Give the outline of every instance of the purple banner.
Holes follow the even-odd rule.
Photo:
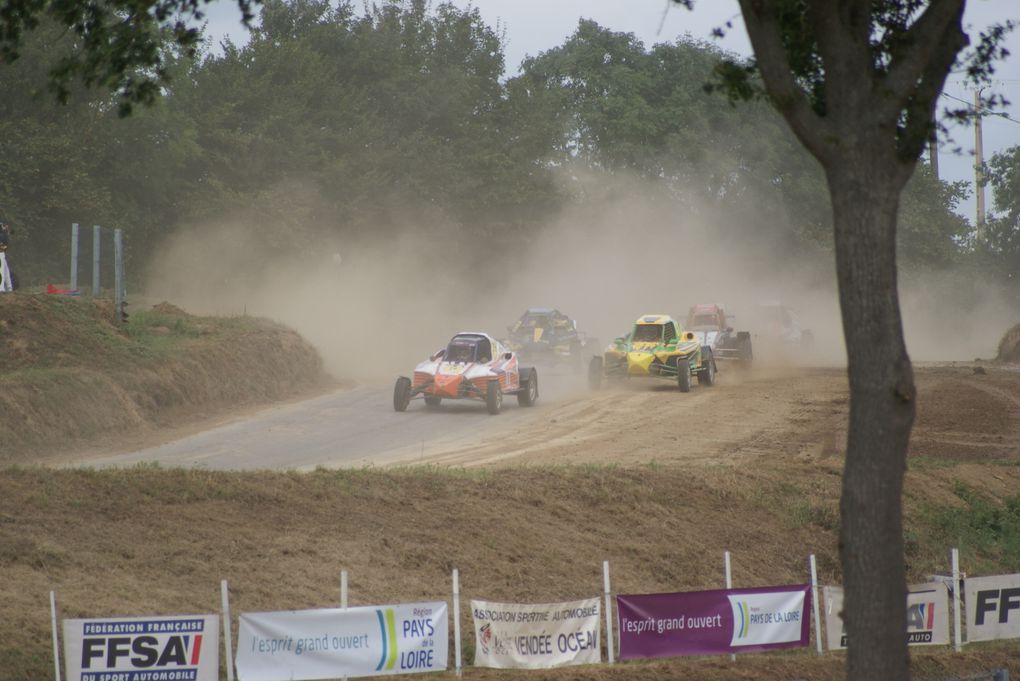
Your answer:
[[[770,587],[714,590],[697,592],[617,596],[617,609],[621,660],[625,659],[750,652],[807,646],[809,642],[810,584]]]

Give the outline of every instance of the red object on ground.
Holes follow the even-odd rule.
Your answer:
[[[77,296],[81,293],[77,290],[73,290],[60,288],[52,284],[48,284],[46,289],[47,294]]]

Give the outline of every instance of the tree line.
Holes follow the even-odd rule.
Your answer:
[[[155,103],[124,118],[118,94],[71,84],[61,107],[44,87],[53,55],[74,52],[73,35],[45,24],[25,37],[19,60],[0,66],[0,86],[7,95],[0,104],[0,215],[17,229],[11,251],[24,286],[66,278],[70,223],[124,228],[134,277],[178,226],[230,219],[241,222],[265,252],[316,253],[325,239],[347,243],[383,240],[397,236],[408,220],[446,244],[483,243],[496,250],[528,244],[553,218],[619,177],[639,178],[653,195],[736,239],[748,232],[792,250],[830,251],[833,221],[823,172],[766,100],[735,105],[710,88],[725,54],[712,44],[685,38],[648,47],[634,37],[583,19],[564,44],[526,59],[517,74],[508,78],[502,36],[474,10],[416,0],[368,5],[311,0],[265,1],[248,43],[190,52],[167,46],[161,60],[169,78]],[[996,202],[1012,219],[995,222],[985,247],[976,249],[970,224],[953,211],[967,190],[962,183],[939,182],[922,166],[909,183],[901,204],[897,255],[907,268],[933,269],[980,260],[1003,277],[1020,268],[1020,225],[1006,207],[1020,203],[1020,191],[994,183]]]

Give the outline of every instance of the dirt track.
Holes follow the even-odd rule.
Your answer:
[[[395,414],[389,404],[390,385],[363,386],[250,416],[217,429],[159,447],[98,459],[78,458],[73,462],[106,465],[158,461],[165,466],[197,466],[218,469],[273,468],[277,469],[426,463],[447,466],[572,463],[719,465],[743,466],[764,458],[773,466],[824,458],[839,464],[845,440],[847,394],[844,368],[760,367],[747,376],[724,369],[714,387],[695,386],[691,393],[680,394],[670,382],[641,381],[591,394],[578,376],[548,376],[539,406],[526,410],[511,403],[499,417],[489,417],[478,404],[446,403],[436,412],[416,403],[406,414]],[[1017,457],[1020,438],[1020,370],[1016,367],[962,364],[918,365],[919,410],[910,454],[961,461],[986,462]]]
[[[689,395],[678,392],[672,382],[635,380],[626,385],[590,394],[579,394],[554,406],[539,420],[514,429],[499,437],[425,458],[432,463],[470,466],[500,463],[652,463],[717,464],[721,462],[736,465],[756,456],[775,454],[779,450],[797,456],[816,456],[834,453],[835,435],[843,426],[845,406],[845,372],[838,369],[761,369],[746,377],[725,370],[713,388],[695,386]]]
[[[554,406],[543,422],[515,429],[504,438],[493,439],[426,458],[431,463],[471,466],[500,462],[531,463],[674,463],[686,465],[747,465],[761,459],[789,465],[822,456],[838,462],[844,451],[848,400],[845,368],[765,368],[743,378],[727,372],[713,388],[696,387],[690,394],[680,394],[670,384],[641,382]],[[920,365],[914,368],[920,401],[909,455],[982,463],[1020,458],[1020,367],[949,363]]]

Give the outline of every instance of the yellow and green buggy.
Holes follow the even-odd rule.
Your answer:
[[[693,333],[684,331],[680,323],[668,315],[645,315],[637,319],[630,334],[616,339],[601,355],[593,357],[589,365],[588,378],[590,387],[595,390],[600,389],[605,381],[648,377],[675,380],[680,392],[690,392],[693,376],[697,376],[700,385],[711,386],[715,383],[716,369],[715,361],[710,346],[703,346]]]

